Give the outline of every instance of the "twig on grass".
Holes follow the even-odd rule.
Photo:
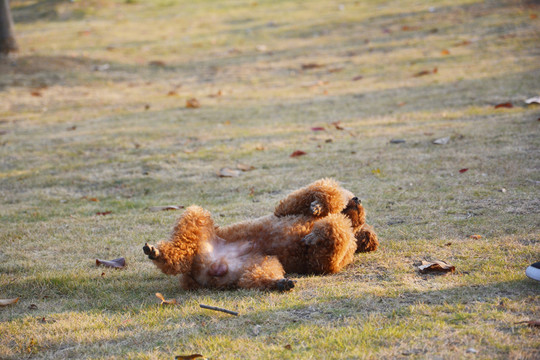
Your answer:
[[[216,307],[200,304],[198,305],[202,308],[203,308],[226,313],[236,316],[240,315],[236,312],[228,310],[222,308]]]

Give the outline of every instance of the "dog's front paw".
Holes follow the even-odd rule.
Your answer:
[[[158,258],[159,254],[159,250],[155,247],[154,246],[147,243],[146,242],[143,248],[144,253],[150,258],[148,259],[154,260]]]
[[[285,278],[278,281],[277,282],[276,287],[277,285],[277,290],[281,292],[289,291],[295,287],[295,281]]]
[[[318,239],[318,238],[314,233],[310,233],[305,236],[305,237],[301,239],[302,243],[309,246],[310,245],[314,245],[317,243]]]
[[[310,211],[313,216],[322,216],[324,210],[323,207],[317,199],[310,204]]]

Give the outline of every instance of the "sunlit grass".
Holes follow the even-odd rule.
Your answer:
[[[211,358],[319,359],[440,358],[538,358],[539,332],[517,322],[536,318],[540,311],[538,285],[524,276],[526,265],[539,260],[538,197],[539,170],[538,107],[522,102],[540,92],[537,44],[540,39],[539,7],[531,3],[460,1],[377,1],[307,2],[285,1],[64,1],[11,1],[20,53],[0,63],[0,275],[0,299],[20,297],[18,304],[0,309],[0,358],[31,358],[162,359],[195,352]],[[210,209],[219,225],[267,214],[290,191],[322,177],[335,177],[360,197],[382,242],[378,252],[359,255],[342,273],[332,276],[295,276],[297,287],[288,295],[244,290],[181,292],[176,278],[163,275],[142,255],[142,244],[166,239],[179,212],[149,213],[148,206],[198,204]],[[419,260],[442,259],[456,266],[456,274],[445,276],[420,275],[413,265]],[[256,167],[237,178],[218,178],[218,170],[242,162]],[[110,259],[125,256],[128,268],[116,271],[95,266],[95,258]],[[240,312],[239,318],[200,309],[200,302]],[[160,307],[155,292],[178,300],[178,307]],[[186,109],[186,100],[195,96],[201,103],[200,109]],[[448,145],[433,145],[433,139],[450,136]],[[494,105],[510,101],[515,107],[495,109]],[[294,150],[305,150],[306,156],[290,158]],[[390,144],[391,139],[403,139],[406,143]]]

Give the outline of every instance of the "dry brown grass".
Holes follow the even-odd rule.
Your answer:
[[[20,54],[0,64],[0,298],[21,297],[17,305],[0,309],[0,358],[126,358],[159,359],[197,352],[211,358],[314,359],[325,358],[538,359],[539,330],[515,323],[539,317],[539,284],[524,277],[525,267],[539,259],[539,107],[522,101],[540,94],[539,39],[540,9],[534,1],[354,2],[313,2],[272,1],[218,2],[206,1],[64,2],[12,1]],[[142,254],[141,245],[167,237],[178,212],[148,212],[149,205],[198,204],[212,211],[220,225],[269,213],[284,194],[321,177],[334,177],[360,196],[381,239],[381,251],[357,256],[354,263],[337,276],[299,277],[296,289],[288,294],[201,291],[186,293],[178,289],[177,280],[160,274]],[[412,264],[421,259],[442,259],[456,265],[457,274],[441,277],[420,275]],[[94,258],[126,257],[129,266],[120,272],[94,267]],[[241,162],[257,167],[237,178],[218,178],[217,170]],[[238,318],[198,308],[199,302],[241,312]],[[178,299],[178,307],[159,307],[155,292]],[[201,102],[199,109],[185,109],[186,100],[195,97]],[[433,145],[432,139],[450,136],[448,145]],[[509,101],[515,107],[494,109],[494,105]],[[289,155],[300,148],[306,155],[291,159]],[[390,139],[405,139],[406,143],[390,144]],[[311,62],[322,67],[301,69]],[[338,121],[345,130],[336,129],[331,123]],[[108,216],[94,214],[112,210]]]

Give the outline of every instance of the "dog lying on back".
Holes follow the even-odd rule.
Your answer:
[[[375,251],[378,245],[378,239],[372,228],[365,223],[365,211],[359,199],[332,179],[322,179],[292,193],[279,203],[273,214],[222,227],[215,226],[210,213],[198,206],[190,206],[179,219],[169,241],[160,243],[156,246],[145,244],[143,251],[163,273],[173,275],[182,274],[181,285],[183,289],[194,289],[202,287],[221,289],[241,288],[286,291],[294,288],[294,282],[284,277],[286,273],[309,274],[325,274],[336,273],[351,262],[355,252]]]

